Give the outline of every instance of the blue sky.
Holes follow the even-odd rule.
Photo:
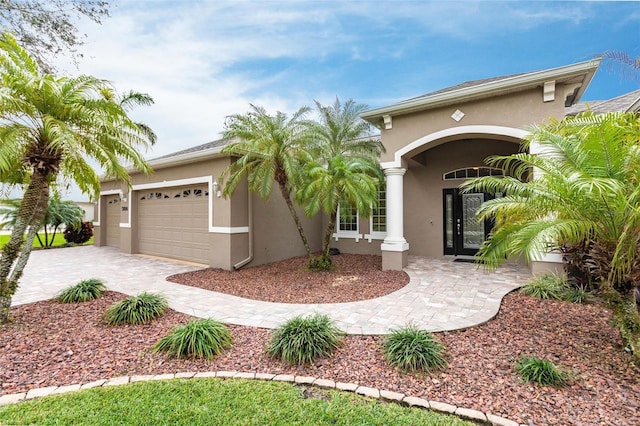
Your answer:
[[[247,112],[250,103],[263,106],[269,111],[293,112],[303,105],[312,105],[314,100],[327,104],[337,96],[344,100],[350,98],[374,108],[471,80],[556,67],[587,60],[602,51],[621,50],[640,57],[640,2],[479,1],[268,1],[122,0],[113,3],[112,16],[99,25],[82,21],[79,26],[87,36],[78,68],[70,67],[62,57],[58,66],[69,73],[86,73],[111,80],[120,91],[132,89],[152,94],[156,102],[154,106],[136,111],[134,115],[151,126],[158,133],[158,143],[146,156],[151,158],[220,138],[226,115]],[[606,99],[640,88],[638,80],[626,79],[602,66],[582,100]]]

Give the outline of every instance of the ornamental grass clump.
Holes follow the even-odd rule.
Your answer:
[[[101,280],[93,278],[91,279],[84,280],[72,286],[68,287],[56,295],[55,300],[56,300],[62,303],[79,303],[95,299],[101,296],[106,289],[106,288]]]
[[[227,326],[222,323],[212,319],[201,319],[199,320],[191,320],[187,324],[175,326],[169,333],[158,341],[154,347],[154,352],[163,352],[171,356],[179,358],[200,358],[211,359],[225,350],[232,347],[232,336]]]
[[[533,297],[541,299],[548,299],[561,300],[564,293],[567,287],[566,278],[560,275],[544,274],[536,277],[523,286],[520,290],[521,293]]]
[[[394,330],[383,340],[383,351],[388,363],[392,366],[408,371],[417,371],[419,370],[428,371],[440,369],[446,367],[447,363],[445,357],[445,347],[428,331],[419,329],[417,326],[411,324]]]
[[[516,371],[526,383],[531,382],[535,382],[544,385],[548,385],[557,387],[561,387],[567,384],[569,377],[567,373],[554,365],[551,361],[532,356],[523,356],[518,359],[515,366]]]
[[[168,307],[168,303],[165,297],[159,294],[144,292],[136,296],[132,296],[115,303],[108,308],[105,313],[105,320],[108,325],[135,324],[146,324],[163,314]]]
[[[318,358],[331,355],[340,345],[344,333],[336,327],[332,320],[326,315],[315,314],[308,317],[296,316],[285,323],[273,332],[265,351],[271,356],[285,361],[291,364],[311,364]]]

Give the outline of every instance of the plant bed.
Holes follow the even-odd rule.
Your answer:
[[[332,257],[334,267],[332,271],[312,272],[307,268],[308,260],[305,256],[297,257],[265,265],[244,268],[237,271],[230,271],[210,268],[171,276],[166,279],[172,282],[257,300],[287,303],[337,303],[371,299],[389,294],[402,288],[409,283],[409,276],[404,271],[381,271],[381,256],[369,255],[340,254]]]
[[[408,374],[388,365],[382,351],[383,336],[346,336],[331,358],[320,358],[312,365],[296,366],[272,359],[264,352],[271,330],[230,325],[234,346],[212,360],[176,359],[152,351],[153,345],[175,325],[188,323],[191,317],[170,310],[148,325],[104,326],[102,315],[106,308],[124,295],[107,291],[102,298],[80,304],[61,304],[49,301],[19,306],[11,309],[15,322],[0,328],[0,394],[22,392],[32,388],[85,382],[122,375],[173,373],[183,371],[209,371],[226,370],[312,376],[385,389],[492,413],[526,424],[633,425],[640,407],[640,370],[631,363],[631,357],[623,350],[618,332],[610,326],[610,312],[598,304],[578,305],[565,302],[534,299],[515,292],[505,296],[499,315],[485,324],[462,331],[435,334],[447,349],[448,367],[436,372]],[[533,353],[569,369],[577,374],[568,387],[554,388],[523,382],[513,367],[516,358]]]

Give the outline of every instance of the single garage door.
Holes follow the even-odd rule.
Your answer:
[[[208,228],[208,204],[209,196],[206,184],[173,188],[162,188],[151,191],[138,191],[138,220],[137,224],[138,244],[138,252],[156,256],[178,259],[200,263],[209,264],[210,250]]]
[[[104,200],[106,207],[106,246],[120,247],[120,228],[121,202],[120,195],[116,194],[117,195],[109,195],[105,196]]]

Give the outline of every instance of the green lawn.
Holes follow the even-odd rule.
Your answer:
[[[54,240],[53,247],[57,247],[66,244],[66,240],[61,232],[57,232]],[[0,248],[4,247],[4,245],[10,240],[10,235],[6,235],[2,234],[4,235],[0,235]],[[37,238],[34,241],[34,248],[42,247],[41,246]],[[84,245],[89,245],[93,244],[93,238],[92,238]],[[41,238],[44,244],[44,234],[40,233]]]
[[[0,407],[0,424],[27,424],[50,425],[68,424],[83,425],[264,425],[474,425],[456,417],[364,398],[351,393],[322,389],[314,387],[309,388],[310,397],[303,397],[304,389],[287,383],[245,380],[195,379],[135,383],[128,385],[94,389],[38,399]]]

